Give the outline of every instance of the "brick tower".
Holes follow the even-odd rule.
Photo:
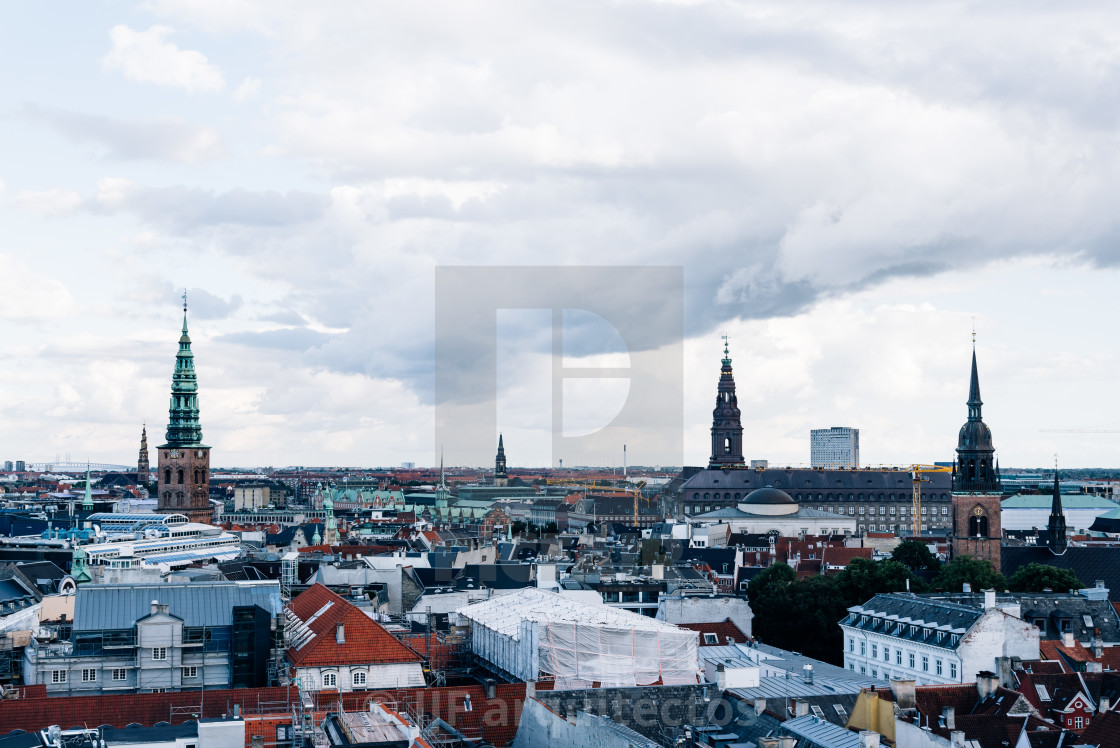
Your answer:
[[[1001,569],[1001,484],[990,428],[983,422],[974,337],[967,422],[960,429],[953,470],[952,487],[953,534],[950,539],[952,557],[966,555],[991,562],[997,574]]]
[[[184,312],[183,325],[173,375],[166,443],[158,448],[158,512],[185,514],[192,522],[211,523],[212,517],[209,496],[210,447],[202,443],[202,434],[200,425],[196,375],[188,332],[186,294],[184,293]]]

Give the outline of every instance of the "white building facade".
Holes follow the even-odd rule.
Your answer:
[[[997,671],[999,658],[1010,657],[1032,660],[1039,657],[1039,629],[995,606],[995,592],[987,592],[983,609],[903,593],[877,595],[864,605],[849,607],[849,615],[839,624],[844,634],[844,660],[846,669],[875,678],[912,679],[919,685],[936,685],[973,682],[980,671]]]

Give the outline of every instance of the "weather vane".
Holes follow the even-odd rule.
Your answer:
[[[183,308],[185,314],[187,311],[187,291],[185,288],[184,291],[182,295],[183,303]]]

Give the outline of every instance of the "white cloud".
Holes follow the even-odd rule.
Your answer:
[[[71,213],[81,206],[82,198],[78,193],[70,190],[54,188],[40,191],[23,190],[16,196],[16,204],[22,209],[47,216],[57,216]]]
[[[219,91],[224,87],[224,78],[220,69],[209,61],[205,55],[195,50],[183,50],[166,38],[175,32],[170,27],[155,25],[144,31],[135,30],[125,25],[116,25],[110,31],[113,48],[102,59],[102,63],[107,69],[120,71],[125,77],[135,81],[185,89],[190,92],[202,92]]]
[[[76,310],[76,303],[66,286],[57,279],[33,269],[23,260],[9,254],[0,254],[0,278],[4,278],[4,287],[0,295],[0,320],[11,321],[33,321],[65,318]]]
[[[254,77],[246,77],[240,85],[233,91],[233,98],[239,102],[244,102],[256,96],[260,89],[262,81],[258,78]]]

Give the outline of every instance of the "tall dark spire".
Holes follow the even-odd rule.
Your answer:
[[[190,338],[188,333],[186,293],[183,293],[183,325],[173,373],[168,426],[166,433],[166,447],[178,447],[203,446],[197,392],[197,381]]]
[[[500,433],[498,447],[495,462],[494,480],[493,485],[498,486],[504,486],[508,485],[508,476],[506,462],[506,457],[502,435]]]
[[[1068,545],[1066,523],[1062,504],[1058,474],[1055,470],[1051,512],[1048,525],[1049,536],[1048,547],[1054,555],[1062,555],[1066,550]]]
[[[953,491],[957,493],[973,493],[988,494],[1001,493],[1000,480],[994,456],[995,451],[990,429],[983,421],[975,343],[975,333],[973,333],[973,346],[967,420],[960,430],[958,439],[957,458],[954,464],[953,481]]]
[[[743,464],[741,413],[737,405],[737,397],[727,336],[723,336],[724,346],[720,377],[717,389],[717,402],[713,411],[712,440],[712,449],[709,468]]]
[[[146,432],[146,422],[142,428],[142,434],[140,448],[138,457],[137,484],[143,484],[149,481],[150,466]]]

